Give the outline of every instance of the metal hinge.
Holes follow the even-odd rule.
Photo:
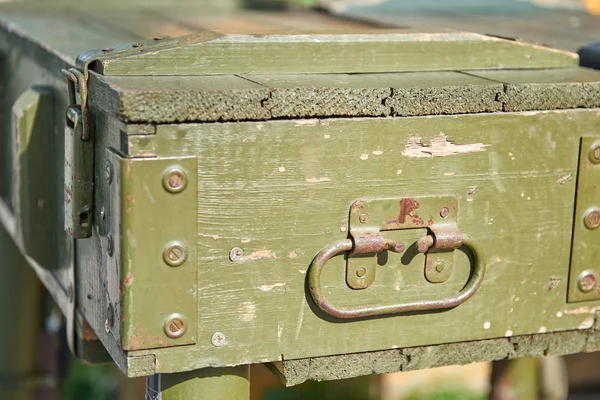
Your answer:
[[[94,146],[89,117],[87,102],[88,93],[87,82],[84,73],[74,68],[60,71],[68,78],[69,104],[65,113],[65,157],[64,180],[65,230],[73,237],[77,239],[91,237],[92,233],[93,200]],[[79,104],[77,104],[77,93],[79,93]]]

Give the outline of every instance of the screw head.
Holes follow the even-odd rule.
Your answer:
[[[213,345],[213,346],[218,347],[224,346],[227,343],[226,338],[224,334],[220,332],[217,332],[212,335],[211,341]]]
[[[581,291],[585,293],[590,292],[596,288],[597,283],[597,279],[594,273],[590,271],[584,271],[579,277],[578,282],[578,286]]]
[[[107,236],[107,249],[108,255],[112,257],[114,252],[114,242],[113,238],[112,233],[108,233]]]
[[[437,261],[435,265],[435,269],[438,273],[442,273],[445,270],[446,266],[444,262],[440,261]]]
[[[186,319],[183,315],[178,313],[170,314],[166,320],[163,328],[166,335],[170,338],[175,339],[179,338],[183,336],[187,330],[187,323]]]
[[[440,211],[440,216],[443,218],[447,218],[449,214],[450,213],[448,208],[447,207],[443,207]]]
[[[104,206],[102,206],[100,212],[100,216],[102,220],[105,220],[106,216],[106,214]]]
[[[237,247],[236,247],[232,249],[231,250],[229,256],[230,260],[233,262],[237,262],[242,260],[243,256],[243,251],[241,248]]]
[[[366,223],[369,219],[369,215],[365,213],[364,213],[359,216],[359,222],[362,223]]]
[[[187,176],[185,172],[181,168],[177,167],[173,167],[168,169],[163,176],[163,186],[168,192],[173,193],[179,193],[183,191],[187,185]]]
[[[185,246],[180,242],[175,241],[170,243],[164,248],[163,253],[163,259],[166,264],[172,267],[177,267],[182,265],[186,261],[187,257],[187,252]]]
[[[595,144],[590,150],[589,154],[589,158],[591,162],[595,164],[599,164],[600,162],[600,144]]]
[[[361,277],[365,276],[366,272],[367,272],[365,267],[359,267],[356,271],[356,273],[357,277],[361,278]]]
[[[108,47],[109,48],[104,48],[101,50],[105,53],[113,52],[116,49],[112,48]]]
[[[592,209],[587,211],[584,217],[584,222],[585,226],[589,229],[594,229],[599,227],[600,225],[600,210],[596,209]]]

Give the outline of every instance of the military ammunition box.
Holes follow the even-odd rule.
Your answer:
[[[205,32],[176,37],[142,36],[115,29],[110,16],[40,11],[21,5],[1,5],[0,48],[2,67],[0,214],[4,228],[60,306],[69,323],[74,353],[88,361],[100,361],[99,343],[128,377],[268,362],[287,384],[480,361],[600,350],[596,311],[600,310],[600,188],[600,72],[578,66],[578,55],[536,45],[463,32],[402,30],[359,33],[233,34]]]

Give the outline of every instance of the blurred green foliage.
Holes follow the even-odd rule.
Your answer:
[[[63,400],[113,400],[118,399],[118,382],[114,365],[110,364],[100,365],[90,365],[84,364],[73,358],[70,364],[70,371],[63,385],[62,396]]]

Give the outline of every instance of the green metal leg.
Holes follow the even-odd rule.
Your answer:
[[[210,368],[182,373],[160,375],[160,397],[151,397],[153,393],[152,389],[147,389],[146,399],[169,400],[248,400],[250,395],[250,366],[238,366],[240,367],[220,368]],[[157,377],[150,377],[148,380],[149,386],[156,388],[157,382]]]
[[[40,312],[41,286],[34,272],[27,264],[16,247],[12,239],[0,223],[0,320],[2,324],[0,331],[0,399],[33,399],[42,382],[40,377],[36,375],[37,353],[37,343],[40,330]]]

